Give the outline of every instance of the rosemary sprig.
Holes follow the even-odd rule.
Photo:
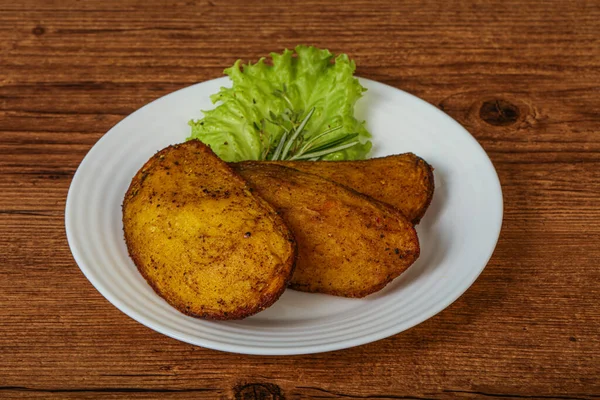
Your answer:
[[[272,157],[271,158],[272,161],[278,160],[282,150],[287,138],[288,133],[286,130],[281,137],[280,141]]]
[[[357,140],[352,142],[342,145],[324,150],[294,156],[289,159],[291,160],[316,159],[331,153],[345,149],[354,146],[360,142]]]
[[[287,159],[288,154],[292,145],[296,144],[300,141],[299,137],[308,122],[312,116],[315,110],[314,106],[294,131],[290,138],[287,142],[281,155],[281,159],[283,160]]]
[[[340,129],[342,126],[340,125],[333,128],[328,129],[312,138],[301,148],[300,153],[304,153],[310,149],[321,137],[325,136],[325,135]]]
[[[306,127],[315,111],[314,106],[304,115],[304,111],[294,111],[294,106],[287,94],[287,89],[284,85],[283,90],[275,90],[274,94],[284,100],[288,106],[279,116],[270,111],[269,116],[261,121],[262,128],[261,133],[266,132],[266,122],[281,128],[283,132],[276,146],[272,141],[264,147],[262,155],[263,159],[278,160],[318,160],[327,155],[356,145],[360,142],[354,139],[358,137],[358,133],[352,133],[322,141],[325,136],[342,128],[341,125],[333,127],[315,135],[311,135],[306,131]]]

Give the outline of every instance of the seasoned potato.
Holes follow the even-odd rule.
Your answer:
[[[354,161],[286,161],[266,162],[248,161],[241,164],[276,164],[318,175],[349,187],[359,192],[396,207],[414,224],[418,223],[425,213],[431,201],[434,190],[434,182],[432,168],[422,159],[411,153],[407,153],[385,157]]]
[[[293,232],[298,244],[298,259],[290,287],[301,291],[326,293],[346,297],[362,297],[379,290],[403,272],[418,258],[420,250],[417,236],[412,224],[401,212],[394,208],[322,177],[271,163],[236,163],[234,168],[261,196],[275,207]]]
[[[235,173],[206,146],[196,139],[179,145],[171,146],[157,153],[146,163],[133,179],[124,199],[123,208],[124,233],[129,252],[140,272],[157,293],[178,310],[192,316],[210,319],[239,319],[258,312],[274,303],[282,293],[291,278],[296,256],[296,245],[292,234],[283,221],[269,204],[250,190],[246,182]]]

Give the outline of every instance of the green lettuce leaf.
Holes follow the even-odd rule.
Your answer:
[[[328,144],[337,144],[337,148],[355,144],[338,151],[312,158],[334,160],[357,159],[365,158],[371,148],[370,135],[363,123],[354,117],[354,105],[365,90],[354,76],[355,64],[345,53],[334,58],[330,51],[306,46],[297,46],[294,51],[285,49],[282,54],[271,53],[272,60],[268,64],[263,57],[257,63],[242,65],[240,60],[225,71],[233,83],[231,88],[221,88],[219,92],[211,96],[212,103],[218,104],[216,108],[203,112],[204,118],[188,122],[193,130],[189,139],[198,139],[207,144],[225,161],[233,161],[271,159],[275,153],[283,135],[288,130],[288,140],[308,114],[308,120],[286,158],[290,157],[313,139],[309,153],[317,149],[327,148]]]

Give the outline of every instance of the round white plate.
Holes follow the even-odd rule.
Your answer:
[[[128,255],[122,232],[121,204],[132,177],[155,152],[171,144],[183,142],[189,134],[188,120],[200,117],[200,109],[212,109],[209,95],[230,84],[227,77],[194,85],[163,97],[143,107],[120,122],[101,138],[85,157],[74,176],[68,195],[65,214],[66,233],[74,258],[85,275],[98,291],[125,314],[156,331],[185,342],[209,348],[232,352],[275,355],[313,353],[342,349],[375,341],[404,331],[435,315],[456,300],[475,280],[488,262],[496,245],[502,222],[503,206],[501,189],[495,169],[484,151],[470,134],[451,118],[431,105],[401,90],[370,80],[359,80],[368,90],[356,106],[357,118],[366,120],[374,142],[372,157],[409,152],[419,155],[433,166],[436,188],[431,206],[417,229],[421,246],[421,255],[418,261],[383,290],[364,299],[350,299],[287,290],[271,308],[244,320],[220,322],[205,321],[183,315],[155,294],[139,273]]]

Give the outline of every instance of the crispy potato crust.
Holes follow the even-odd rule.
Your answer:
[[[248,185],[207,147],[199,141],[195,140],[169,147],[155,154],[133,178],[123,203],[123,221],[125,238],[130,255],[140,272],[157,293],[178,310],[190,316],[208,319],[240,319],[259,312],[274,303],[286,288],[293,272],[297,252],[294,237],[281,218],[270,205],[251,190]]]
[[[347,297],[363,297],[381,289],[408,268],[418,258],[420,251],[417,235],[412,224],[401,212],[394,208],[322,177],[272,163],[236,163],[234,168],[261,196],[275,207],[294,234],[298,243],[298,255],[296,270],[290,283],[291,288],[303,291],[325,293]]]
[[[321,176],[360,192],[397,208],[415,225],[421,220],[430,204],[434,191],[434,185],[433,170],[429,164],[419,157],[411,153],[403,154],[357,161],[273,161],[264,162],[250,161],[242,162],[243,165],[252,164],[276,164]]]

